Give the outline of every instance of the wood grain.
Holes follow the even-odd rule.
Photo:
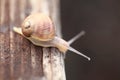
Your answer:
[[[45,48],[33,45],[33,44],[21,36],[13,32],[13,29],[12,31],[13,26],[18,26],[19,28],[21,24],[25,17],[32,13],[41,12],[47,14],[55,21],[55,25],[58,31],[57,35],[61,36],[60,24],[59,12],[59,8],[57,4],[59,4],[59,0],[53,1],[55,0],[0,0],[0,80],[66,80],[65,76],[64,63],[64,55],[57,50],[59,49],[53,48]],[[58,12],[57,10],[58,8]],[[58,24],[58,28],[57,26]]]

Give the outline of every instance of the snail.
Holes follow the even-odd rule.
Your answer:
[[[42,13],[34,13],[36,14],[32,14],[27,17],[23,22],[21,27],[13,27],[13,29],[16,33],[20,34],[29,40],[35,45],[45,47],[55,47],[59,49],[62,53],[66,53],[67,49],[68,50],[72,51],[88,59],[89,60],[91,59],[87,56],[81,53],[75,49],[70,46],[70,44],[71,44],[77,39],[86,33],[83,31],[81,32],[76,36],[70,40],[68,42],[61,38],[57,36],[56,36],[55,32],[55,28],[53,23],[51,19],[49,18],[50,17]]]

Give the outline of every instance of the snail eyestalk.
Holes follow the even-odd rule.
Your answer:
[[[69,46],[71,44],[79,38],[83,36],[85,33],[85,31],[82,31],[70,40],[68,42]]]
[[[90,61],[90,57],[87,56],[81,53],[75,49],[71,47],[68,48],[68,49],[73,52],[86,58]]]
[[[75,41],[79,38],[83,36],[85,33],[85,31],[82,31],[70,40],[68,42],[69,45],[73,43]],[[75,49],[70,46],[69,46],[68,51],[69,50],[76,53],[77,54],[82,56],[86,58],[90,61],[90,57],[87,56],[81,53]]]

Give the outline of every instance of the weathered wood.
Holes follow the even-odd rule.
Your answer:
[[[59,49],[53,48],[44,48],[33,45],[33,44],[21,36],[13,32],[12,27],[13,29],[13,26],[20,26],[21,23],[26,16],[32,13],[41,12],[47,14],[52,18],[55,23],[55,24],[57,31],[57,35],[61,36],[60,24],[59,15],[59,7],[58,9],[59,0],[17,0],[0,0],[0,80],[65,80],[64,61],[64,55],[57,50]]]

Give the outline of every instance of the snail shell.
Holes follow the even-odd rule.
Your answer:
[[[22,27],[22,32],[25,37],[33,37],[42,41],[46,41],[51,40],[55,37],[55,26],[54,28],[53,23],[49,17],[44,14],[40,13],[35,13],[37,14],[32,14],[26,18],[23,22]]]

